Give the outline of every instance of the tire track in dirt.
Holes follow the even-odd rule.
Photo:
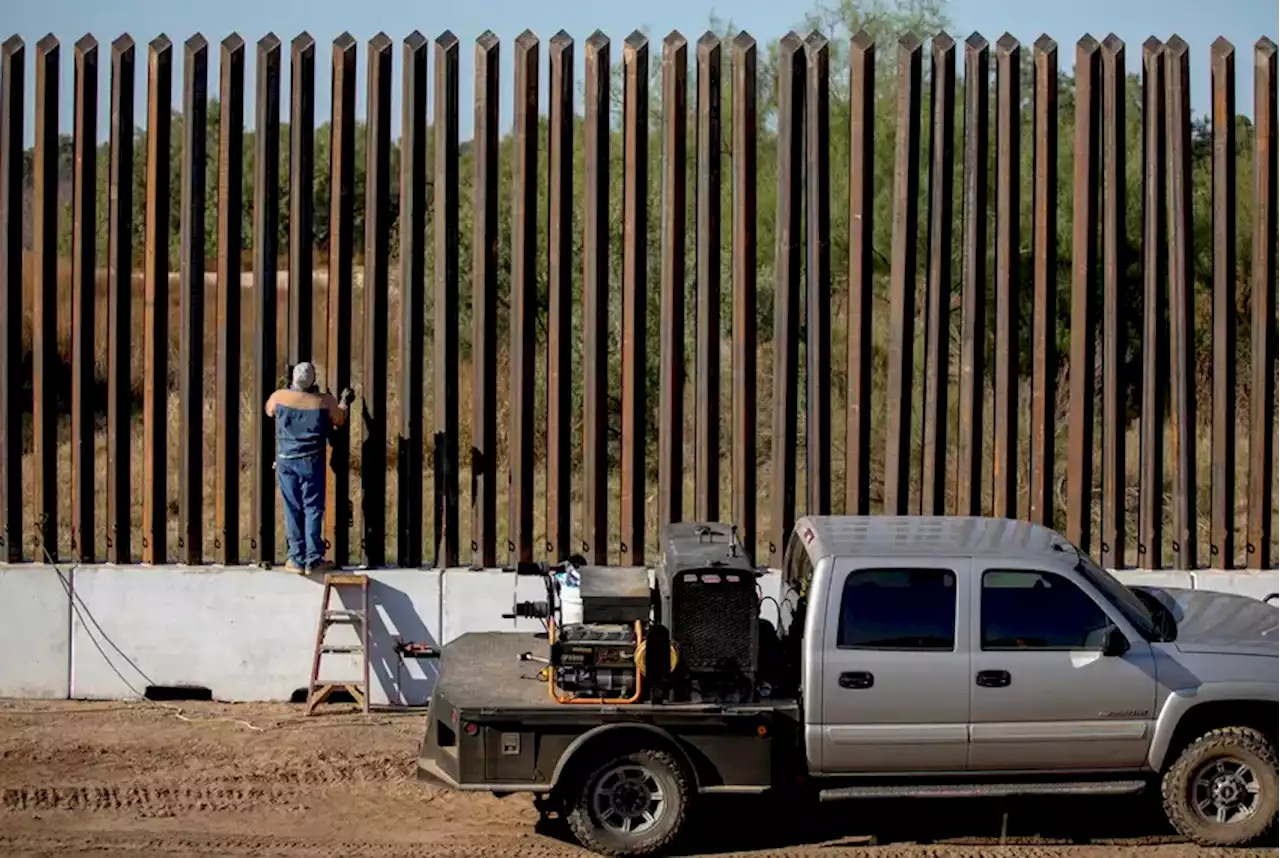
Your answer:
[[[524,834],[501,835],[453,836],[442,840],[411,842],[248,835],[238,836],[177,832],[170,834],[123,834],[117,833],[69,834],[51,833],[0,834],[0,854],[7,856],[27,854],[75,854],[90,852],[95,854],[168,855],[214,854],[222,856],[255,856],[289,858],[306,855],[315,858],[423,858],[490,858],[496,854],[512,858],[591,858],[591,854],[571,845]]]
[[[192,832],[154,833],[33,833],[0,833],[0,852],[6,855],[79,853],[169,855],[211,854],[237,856],[337,858],[375,856],[379,858],[489,858],[495,854],[515,858],[585,858],[591,853],[559,841],[516,832],[506,835],[456,835],[443,839],[411,842],[281,836],[204,834]],[[920,858],[1191,858],[1258,858],[1275,854],[1273,850],[1197,849],[1186,844],[1154,846],[1003,846],[989,843],[979,846],[896,844],[875,847],[815,844],[805,847],[716,854],[716,858]]]
[[[119,811],[138,813],[145,816],[173,816],[182,813],[220,811],[254,811],[266,806],[279,807],[295,806],[302,810],[297,792],[257,787],[223,786],[192,787],[136,786],[32,786],[7,788],[0,791],[0,808],[11,813],[53,811],[88,812],[93,813]]]
[[[312,720],[300,719],[297,707],[280,704],[191,704],[186,721],[151,707],[96,707],[90,704],[22,702],[20,712],[0,700],[0,785],[0,855],[188,856],[201,854],[261,858],[590,858],[591,854],[563,840],[563,832],[541,823],[530,799],[443,790],[417,781],[415,764],[422,733],[421,716],[375,721],[355,713],[336,713]],[[1183,842],[1170,844],[1147,804],[1102,805],[1058,802],[1041,806],[992,804],[886,806],[869,804],[790,818],[764,806],[724,802],[699,814],[683,854],[709,853],[719,858],[1186,858],[1249,858],[1276,855],[1272,850],[1206,850]],[[278,725],[262,733],[229,724],[228,719]]]

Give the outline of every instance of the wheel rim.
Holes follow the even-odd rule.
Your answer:
[[[1253,769],[1249,764],[1234,758],[1218,758],[1203,765],[1195,774],[1191,782],[1191,804],[1196,813],[1206,822],[1222,825],[1238,824],[1252,817],[1258,810],[1261,800],[1261,785]]]
[[[660,785],[652,773],[639,765],[623,764],[611,768],[599,778],[593,791],[592,804],[594,814],[602,826],[615,833],[629,836],[642,833],[656,826],[661,819],[665,808],[664,796]]]

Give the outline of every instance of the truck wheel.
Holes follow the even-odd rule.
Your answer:
[[[689,791],[685,774],[675,758],[667,752],[654,750],[638,750],[611,759],[586,777],[576,795],[570,798],[568,821],[575,836],[584,847],[604,855],[615,856],[646,856],[655,854],[670,845],[680,833],[685,820]]]
[[[1278,788],[1276,752],[1263,734],[1251,728],[1227,727],[1210,731],[1188,745],[1164,775],[1161,790],[1165,813],[1177,831],[1201,846],[1234,846],[1255,842],[1273,829],[1276,821]]]

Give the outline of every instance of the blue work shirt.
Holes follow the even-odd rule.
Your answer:
[[[276,418],[276,459],[304,459],[323,455],[331,426],[345,425],[347,412],[339,406],[337,399],[328,393],[313,393],[288,387],[275,391],[268,400],[265,407],[266,415]]]

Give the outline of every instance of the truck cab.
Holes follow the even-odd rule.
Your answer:
[[[941,522],[904,518],[853,522],[814,518],[798,523],[793,543],[801,577],[811,567],[808,610],[805,617],[804,712],[809,767],[812,774],[870,774],[874,772],[1096,771],[1137,770],[1146,764],[1157,722],[1157,640],[1149,611],[1133,593],[1117,586],[1112,603],[1073,550],[1056,550],[1050,533],[1017,521],[989,523],[963,519]]]
[[[1263,602],[1225,593],[1125,587],[1057,533],[1022,521],[960,517],[807,517],[795,524],[783,574],[784,638],[800,634],[802,718],[807,771],[827,783],[829,796],[871,794],[858,784],[873,782],[907,795],[926,785],[932,794],[1024,792],[1139,792],[1154,775],[1165,774],[1166,809],[1183,833],[1216,842],[1271,825],[1275,816],[1275,738],[1277,718],[1277,609]],[[1182,773],[1178,758],[1207,736],[1222,754],[1193,753]]]

